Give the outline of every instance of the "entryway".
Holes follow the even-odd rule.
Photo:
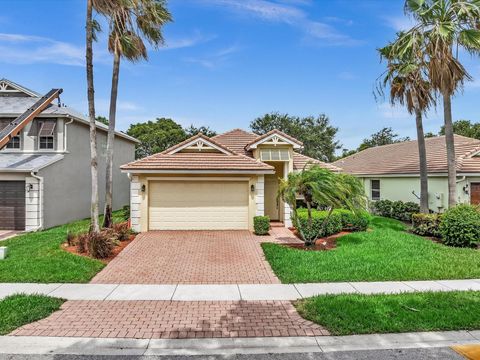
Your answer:
[[[471,198],[471,204],[476,205],[480,205],[480,183],[472,183],[470,184]]]

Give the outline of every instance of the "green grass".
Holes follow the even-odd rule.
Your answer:
[[[297,310],[305,318],[323,326],[334,335],[340,335],[426,331],[469,330],[480,329],[480,292],[468,291],[463,292],[433,292],[390,295],[332,295],[313,297],[296,303]]]
[[[64,251],[60,246],[66,239],[67,232],[78,233],[88,231],[89,218],[35,233],[27,233],[1,242],[1,246],[8,246],[8,257],[0,262],[0,282],[37,282],[48,283],[55,282],[62,283],[69,282],[84,283],[88,281],[105,266],[101,261],[75,255]],[[122,221],[122,212],[117,210],[114,214],[114,222]]]
[[[41,295],[14,295],[5,298],[0,301],[0,335],[4,335],[9,333],[17,328],[21,326],[44,318],[48,316],[52,313],[58,310],[64,301],[63,299],[54,298]]]
[[[373,231],[354,233],[342,237],[338,240],[336,249],[328,251],[306,251],[289,248],[276,244],[266,243],[262,244],[265,255],[276,275],[285,283],[363,281],[460,279],[480,277],[480,251],[471,249],[453,248],[438,244],[405,231],[406,227],[403,223],[390,219],[374,217],[370,226]]]

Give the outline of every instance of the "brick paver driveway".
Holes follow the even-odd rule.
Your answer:
[[[264,256],[260,244],[259,238],[248,231],[152,231],[141,234],[124,250],[101,272],[93,279],[92,283],[154,284],[240,284],[279,283]]]
[[[301,318],[289,301],[211,301],[207,302],[155,301],[68,301],[63,305],[61,310],[44,319],[17,329],[10,335],[25,336],[53,336],[135,338],[202,338],[235,337],[304,336],[313,336],[328,335],[328,332],[319,326]]]

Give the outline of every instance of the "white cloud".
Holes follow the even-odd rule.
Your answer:
[[[50,63],[75,66],[84,66],[85,60],[85,52],[84,47],[40,36],[19,34],[0,33],[0,62],[21,64],[44,63]]]
[[[309,2],[301,1],[284,1],[276,2],[268,0],[245,0],[241,1],[235,0],[204,0],[204,2],[209,4],[226,7],[233,11],[240,13],[258,17],[264,20],[269,21],[283,23],[300,29],[310,38],[325,40],[328,45],[355,45],[361,43],[347,35],[340,32],[330,25],[322,22],[311,20],[306,12],[297,6],[307,4]]]
[[[409,119],[412,117],[411,116],[405,108],[400,106],[393,106],[389,103],[388,102],[384,102],[384,103],[378,105],[378,109],[380,114],[382,118],[392,120],[398,120]]]
[[[185,58],[184,61],[191,63],[198,64],[206,68],[210,69],[214,69],[219,67],[223,65],[230,59],[232,55],[240,51],[241,47],[237,45],[231,45],[231,46],[223,48],[209,55],[201,57],[193,57]]]
[[[396,31],[405,31],[411,28],[415,25],[415,21],[410,17],[405,15],[403,16],[385,17],[384,20],[385,20],[387,25]]]
[[[197,31],[192,34],[188,36],[182,37],[173,37],[171,38],[167,37],[164,47],[160,48],[162,50],[169,50],[185,48],[196,46],[196,45],[207,42],[217,37],[213,35],[204,35]]]

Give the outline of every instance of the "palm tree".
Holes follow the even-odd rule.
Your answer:
[[[287,179],[282,179],[280,185],[278,195],[292,208],[292,221],[304,241],[306,246],[312,246],[327,223],[331,214],[335,208],[344,207],[354,211],[360,209],[365,209],[365,195],[363,185],[355,177],[345,174],[337,174],[316,165],[314,165],[309,168],[297,173],[290,173]],[[320,232],[311,236],[313,224],[312,209],[314,204],[319,204],[328,208],[329,212],[322,225]],[[296,202],[299,196],[303,199],[307,206],[307,229],[304,229],[299,221]]]
[[[423,125],[423,115],[435,101],[430,83],[426,79],[425,69],[423,66],[424,62],[422,53],[407,52],[402,58],[393,52],[394,48],[391,44],[379,50],[381,57],[387,61],[387,69],[384,74],[385,75],[380,84],[380,92],[383,93],[383,88],[390,87],[390,101],[392,105],[398,103],[405,106],[410,114],[415,114],[420,168],[420,213],[429,213],[428,194],[428,177],[427,158],[425,140]]]
[[[456,163],[452,117],[451,98],[458,90],[462,89],[465,80],[471,80],[471,77],[458,59],[458,49],[462,48],[473,54],[478,54],[480,50],[480,31],[478,27],[478,20],[480,16],[480,4],[478,0],[406,0],[406,12],[413,15],[417,22],[415,26],[403,35],[403,39],[399,43],[405,52],[414,45],[411,39],[421,35],[425,41],[422,45],[422,50],[428,59],[427,65],[429,80],[432,87],[441,94],[443,100],[445,135],[447,152],[448,174],[449,206],[455,206],[457,201],[456,188]]]
[[[100,232],[99,226],[98,183],[97,156],[96,133],[95,113],[94,90],[93,67],[93,42],[95,39],[95,31],[99,30],[98,23],[95,22],[92,15],[93,11],[93,0],[87,0],[86,29],[86,65],[87,87],[87,92],[90,126],[90,142],[91,164],[91,215],[90,232]]]
[[[118,86],[121,57],[133,62],[148,58],[147,50],[143,40],[144,38],[155,48],[165,43],[161,32],[163,25],[172,20],[171,14],[167,11],[165,0],[127,0],[115,2],[104,0],[96,0],[95,5],[96,10],[106,16],[109,21],[109,34],[108,49],[113,55],[113,65],[109,117],[109,125],[107,145],[106,188],[105,198],[104,227],[111,227],[112,223],[113,179],[113,158],[114,136],[116,121],[116,111],[118,92]]]

